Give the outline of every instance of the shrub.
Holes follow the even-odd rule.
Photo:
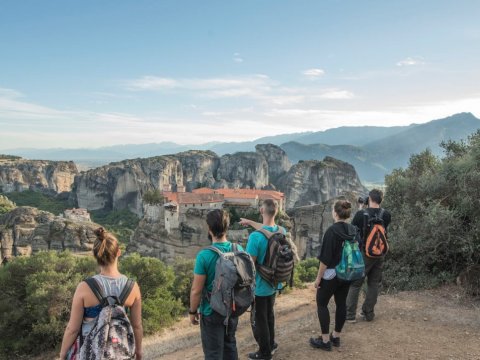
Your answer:
[[[52,251],[37,253],[30,257],[13,258],[7,265],[0,268],[0,358],[18,358],[51,351],[61,343],[63,334],[70,315],[70,307],[74,292],[78,284],[85,278],[94,274],[98,268],[93,257],[80,257],[67,252],[58,253]],[[143,301],[142,314],[145,334],[151,334],[173,323],[177,316],[184,311],[181,301],[172,292],[175,280],[174,270],[157,259],[133,255],[120,259],[120,270],[128,276],[136,279],[141,289]]]
[[[317,276],[319,267],[319,260],[315,258],[308,258],[310,259],[303,260],[298,263],[295,268],[294,279],[295,283],[301,284],[314,282]]]
[[[28,206],[35,207],[41,210],[50,212],[54,214],[54,215],[58,215],[62,213],[67,209],[71,208],[72,204],[58,196],[58,197],[49,196],[37,191],[28,190],[21,192],[12,192],[4,195],[8,197],[11,201],[15,202],[17,206]]]
[[[133,213],[127,209],[117,210],[111,211],[99,210],[91,211],[91,217],[93,221],[101,225],[116,236],[119,241],[123,244],[128,244],[131,237],[140,220],[137,215]]]
[[[183,258],[177,258],[173,265],[173,269],[175,274],[175,278],[172,289],[172,292],[176,298],[180,300],[185,309],[187,309],[190,303],[190,290],[192,285],[193,279],[194,260],[187,259]]]
[[[480,220],[477,215],[480,195],[480,132],[476,132],[466,141],[455,142],[451,141],[442,144],[446,155],[442,160],[435,157],[427,150],[417,155],[412,155],[408,168],[394,170],[386,179],[387,188],[384,206],[392,212],[392,224],[389,229],[390,251],[385,266],[384,283],[388,290],[416,289],[436,286],[453,279],[466,267],[480,262]]]
[[[8,212],[12,210],[16,207],[16,205],[6,197],[2,195],[0,195],[0,215]]]
[[[143,201],[148,204],[153,205],[157,205],[162,203],[163,201],[163,196],[159,189],[154,190],[146,191],[143,195]]]

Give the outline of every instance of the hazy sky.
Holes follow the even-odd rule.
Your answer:
[[[480,116],[480,0],[381,0],[209,1],[85,0],[81,1],[49,0],[2,0],[0,4],[0,149],[23,147],[94,147],[124,143],[142,143],[168,141],[191,144],[212,141],[241,141],[275,134],[325,129],[345,125],[394,125],[428,121],[464,111]]]

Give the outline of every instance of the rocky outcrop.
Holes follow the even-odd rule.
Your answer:
[[[288,210],[287,212],[290,217],[290,221],[293,225],[291,229],[292,239],[297,246],[298,254],[301,259],[316,257],[319,253],[322,243],[323,236],[325,232],[334,222],[332,215],[333,204],[340,199],[348,199],[352,204],[352,213],[351,220],[358,209],[358,205],[356,201],[358,197],[356,193],[349,193],[344,196],[331,199],[321,204],[300,207]]]
[[[194,189],[202,187],[208,187],[213,188],[216,182],[217,172],[220,163],[220,159],[213,151],[197,151],[193,150],[173,155],[180,160],[182,167],[184,187],[186,187],[186,191],[190,192]]]
[[[262,154],[250,152],[239,152],[232,155],[228,154],[221,157],[219,167],[217,171],[217,182],[216,187],[241,188],[254,188],[259,189],[268,185],[269,185],[269,166],[267,160]]]
[[[152,206],[147,205],[148,209],[145,210],[145,215],[140,222],[133,235],[127,248],[127,252],[137,252],[144,256],[150,256],[155,257],[167,262],[171,262],[177,257],[181,257],[193,259],[199,250],[211,244],[208,238],[207,226],[205,221],[208,210],[194,209],[189,209],[184,213],[180,214],[178,227],[173,228],[170,232],[166,232],[163,205]]]
[[[96,237],[93,232],[100,225],[90,222],[86,222],[72,221],[32,207],[18,207],[13,210],[5,214],[0,216],[0,248],[1,258],[16,256],[27,256],[38,251],[45,250],[69,250],[73,252],[84,252],[91,251]]]
[[[287,155],[284,150],[277,146],[272,144],[258,144],[255,148],[257,153],[263,156],[266,160],[268,164],[269,183],[276,184],[279,178],[283,175],[289,171],[292,165],[289,160]]]
[[[287,209],[308,205],[321,204],[330,199],[338,197],[350,192],[364,194],[368,192],[366,188],[362,185],[353,166],[345,162],[330,157],[326,157],[323,161],[302,161],[291,167],[288,173],[283,176],[279,181],[279,189],[285,193]]]
[[[145,192],[154,189],[163,189],[163,185],[183,186],[183,175],[181,162],[173,156],[162,156],[152,158],[128,160],[103,166],[83,173],[75,178],[74,191],[74,196],[78,206],[89,210],[104,209],[128,209],[140,216],[143,214],[143,202],[142,197]]]
[[[84,172],[76,177],[73,196],[77,206],[90,210],[103,209],[121,209],[128,208],[139,216],[143,216],[143,193],[156,189],[163,190],[165,185],[171,186],[172,190],[180,189],[190,191],[198,187],[276,189],[284,192],[287,200],[286,207],[290,208],[313,204],[318,204],[349,191],[366,192],[352,165],[328,157],[321,161],[303,161],[291,167],[284,150],[274,145],[266,145],[257,145],[256,152],[245,152],[225,155],[220,158],[210,151],[190,151],[177,154],[143,159],[126,160]]]
[[[71,191],[75,176],[79,173],[76,166],[73,162],[34,160],[27,160],[19,158],[2,156],[0,159],[0,190],[6,193],[17,191],[32,190],[41,191],[53,194]]]

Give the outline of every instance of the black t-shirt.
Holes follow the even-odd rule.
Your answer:
[[[352,221],[352,225],[356,226],[359,230],[362,237],[363,237],[364,231],[364,225],[366,216],[364,214],[365,211],[367,211],[370,217],[374,217],[374,216],[379,214],[382,208],[366,208],[368,209],[359,210],[355,215]],[[384,222],[385,231],[386,230],[387,230],[389,223],[390,225],[391,219],[391,214],[387,211],[389,210],[384,210],[384,212],[382,218]],[[368,236],[368,230],[369,232],[368,228],[367,231],[366,235]]]
[[[350,224],[343,222],[335,223],[327,229],[323,237],[322,245],[320,253],[317,258],[323,263],[330,269],[334,268],[340,263],[343,247],[343,243],[345,239],[354,239],[356,231],[355,227]]]

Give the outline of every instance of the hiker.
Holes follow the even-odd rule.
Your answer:
[[[121,274],[118,269],[118,259],[121,254],[117,239],[110,233],[106,232],[102,227],[95,231],[96,238],[93,248],[93,254],[100,268],[100,273],[82,282],[77,286],[72,303],[70,318],[64,334],[60,355],[60,359],[79,359],[84,357],[72,357],[72,352],[76,352],[77,356],[82,353],[81,347],[86,345],[76,342],[85,340],[95,326],[102,311],[102,305],[89,284],[93,285],[96,291],[103,292],[104,296],[117,297],[123,306],[130,309],[130,315],[131,329],[133,330],[134,344],[128,344],[130,348],[134,348],[133,354],[137,360],[142,359],[142,341],[143,333],[141,311],[141,296],[138,284]],[[115,358],[115,352],[113,352],[113,358]],[[121,342],[121,338],[116,341]],[[126,331],[123,328],[119,330]],[[90,359],[92,355],[86,358]],[[130,291],[127,297],[128,290]]]
[[[391,216],[388,211],[380,207],[383,200],[383,194],[381,190],[374,189],[370,191],[368,199],[368,207],[363,210],[359,210],[355,215],[352,221],[352,225],[356,226],[360,235],[361,241],[361,249],[364,256],[365,268],[365,273],[368,285],[365,299],[360,316],[367,321],[373,321],[375,315],[374,310],[382,280],[382,276],[384,263],[384,254],[388,248],[388,244],[384,253],[374,257],[369,256],[366,245],[369,237],[373,235],[372,231],[377,223],[383,228],[385,239],[381,239],[386,241],[386,230],[391,221]],[[360,291],[364,282],[365,278],[363,278],[352,282],[347,298],[347,322],[352,323],[356,323],[356,312]]]
[[[251,258],[240,245],[231,243],[227,239],[227,232],[229,225],[229,214],[224,210],[217,209],[209,212],[206,219],[209,237],[213,246],[200,250],[196,257],[193,281],[190,296],[190,306],[189,310],[190,320],[193,325],[200,325],[201,338],[204,355],[206,360],[238,360],[238,355],[235,335],[238,322],[238,316],[250,307],[254,299],[254,264]],[[246,266],[242,268],[247,270],[249,279],[243,279],[246,286],[242,288],[237,287],[236,282],[245,274],[238,274],[234,265],[233,284],[227,285],[232,277],[224,267],[225,262],[235,257],[234,261],[240,261]],[[226,286],[231,286],[225,291],[228,295],[223,292]],[[214,288],[214,284],[219,286]]]
[[[260,267],[265,263],[269,240],[267,237],[279,232],[284,235],[286,230],[275,224],[275,217],[278,212],[278,204],[275,200],[269,199],[265,199],[260,208],[260,213],[262,217],[262,228],[258,231],[251,233],[249,237],[246,250],[251,256],[257,268],[256,278],[255,299],[254,307],[252,310],[252,328],[254,336],[259,346],[259,350],[248,355],[250,360],[269,360],[278,348],[278,344],[275,341],[275,320],[274,311],[275,297],[278,285],[266,280],[261,274]],[[291,256],[291,265],[293,270],[293,253],[290,252]],[[251,224],[244,221],[244,225]]]
[[[322,335],[317,338],[310,338],[310,346],[328,351],[332,351],[332,345],[336,347],[340,347],[340,337],[346,318],[346,300],[350,284],[350,281],[341,280],[337,275],[336,271],[336,267],[341,261],[343,246],[344,242],[350,239],[354,239],[356,234],[356,228],[345,221],[350,218],[352,204],[345,200],[339,200],[334,205],[332,212],[332,216],[335,222],[324,233],[321,250],[318,257],[320,264],[317,276],[314,285],[317,290],[316,297],[317,309]],[[330,322],[330,316],[328,304],[333,295],[336,304],[335,321],[335,328],[331,334],[329,330]]]

